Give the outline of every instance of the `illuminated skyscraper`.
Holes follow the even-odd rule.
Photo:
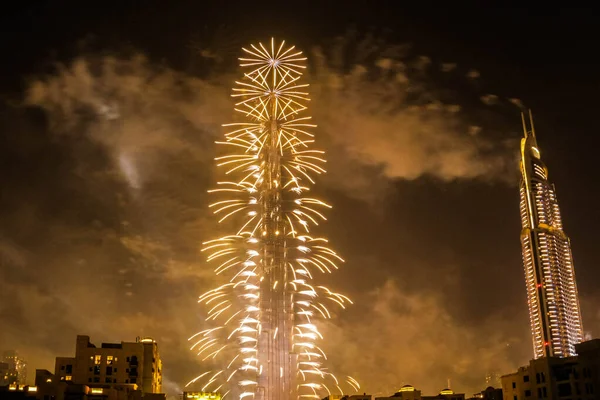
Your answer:
[[[576,355],[575,346],[583,340],[583,334],[579,302],[569,239],[564,232],[559,208],[554,186],[548,181],[548,169],[541,160],[530,111],[528,127],[524,116],[522,114],[524,137],[521,141],[521,159],[520,168],[522,176],[520,187],[520,210],[522,226],[521,240],[534,352],[534,358],[547,357],[567,357]]]

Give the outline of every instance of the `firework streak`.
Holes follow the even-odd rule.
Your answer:
[[[338,379],[323,367],[326,356],[318,345],[323,338],[316,325],[317,320],[331,318],[330,305],[345,307],[351,300],[314,283],[319,274],[332,272],[342,260],[328,245],[328,239],[313,236],[311,229],[326,219],[321,211],[331,206],[309,195],[314,176],[324,173],[324,151],[312,149],[314,135],[309,131],[315,127],[306,113],[308,100],[307,85],[300,82],[306,58],[293,47],[287,47],[272,40],[269,46],[251,45],[239,62],[245,71],[243,78],[236,82],[232,95],[236,100],[235,110],[244,116],[243,122],[228,124],[224,140],[217,142],[228,154],[216,158],[217,165],[223,169],[226,180],[219,182],[212,193],[219,198],[210,207],[221,222],[235,222],[237,232],[205,243],[203,249],[211,263],[216,264],[215,273],[226,279],[224,284],[202,295],[199,301],[207,307],[207,321],[216,325],[191,336],[192,349],[206,362],[219,366],[206,372],[189,382],[198,384],[202,391],[219,391],[231,396],[264,400],[319,399],[324,395],[342,392]],[[346,382],[355,391],[360,388],[353,378],[348,377]]]

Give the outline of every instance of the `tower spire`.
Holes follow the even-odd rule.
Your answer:
[[[532,114],[532,110],[530,109],[528,110],[529,124],[527,124],[524,112],[521,112],[521,116],[523,128],[524,136],[526,138],[530,135],[534,138],[536,137],[535,133],[535,129]]]

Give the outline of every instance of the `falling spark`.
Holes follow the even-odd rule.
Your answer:
[[[206,321],[222,324],[193,335],[190,339],[192,349],[204,360],[224,357],[225,368],[204,373],[190,382],[200,381],[202,389],[208,391],[224,387],[241,399],[279,400],[312,398],[319,399],[330,392],[325,380],[331,380],[331,387],[339,387],[337,378],[322,366],[326,356],[319,346],[323,338],[315,322],[331,317],[330,305],[344,307],[351,302],[349,298],[312,283],[318,273],[331,273],[343,259],[329,247],[327,239],[313,236],[310,230],[326,219],[322,211],[332,207],[324,202],[308,195],[315,176],[324,173],[324,152],[313,149],[314,135],[310,132],[315,126],[306,112],[309,99],[306,85],[301,82],[305,58],[300,51],[272,39],[269,47],[261,43],[245,48],[239,65],[246,71],[233,89],[236,111],[244,116],[243,121],[225,125],[229,130],[218,144],[230,152],[215,159],[227,179],[217,183],[217,188],[209,191],[220,197],[210,207],[220,222],[234,221],[238,227],[236,233],[203,243],[203,250],[210,262],[215,264],[215,274],[227,278],[228,282],[205,293],[198,300],[207,307]],[[352,378],[347,378],[349,387],[357,391],[360,385]]]

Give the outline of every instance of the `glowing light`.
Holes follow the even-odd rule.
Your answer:
[[[329,247],[326,239],[311,235],[311,229],[326,219],[322,211],[332,207],[324,202],[307,195],[316,175],[324,173],[324,151],[312,149],[314,135],[309,131],[315,127],[306,113],[308,100],[307,85],[301,83],[305,57],[293,47],[271,40],[270,45],[257,44],[245,49],[239,65],[246,71],[233,89],[235,108],[242,120],[224,126],[230,127],[223,140],[217,142],[227,153],[214,158],[228,180],[217,182],[217,188],[209,191],[221,197],[209,206],[221,223],[233,223],[238,227],[235,233],[205,242],[202,250],[209,261],[216,264],[215,273],[228,282],[201,295],[198,302],[207,306],[207,321],[222,324],[197,333],[188,339],[194,343],[191,347],[204,360],[225,357],[219,364],[228,367],[205,372],[188,383],[199,383],[204,391],[224,387],[239,398],[255,398],[258,392],[263,400],[286,400],[296,398],[321,398],[330,393],[324,381],[331,380],[334,387],[339,387],[337,378],[321,365],[326,358],[318,343],[323,339],[316,323],[319,318],[331,318],[330,305],[344,307],[351,303],[350,299],[323,286],[312,286],[317,273],[332,273],[343,259]],[[348,377],[347,383],[355,392],[361,388],[355,379]]]
[[[583,331],[573,263],[569,239],[563,230],[562,220],[554,186],[548,180],[548,170],[540,158],[533,127],[533,121],[530,113],[529,124],[531,129],[527,129],[524,114],[523,119],[525,137],[521,141],[521,161],[520,210],[522,226],[521,238],[523,263],[524,267],[534,354],[535,359],[546,356],[567,357],[576,355],[575,345],[583,340]]]

